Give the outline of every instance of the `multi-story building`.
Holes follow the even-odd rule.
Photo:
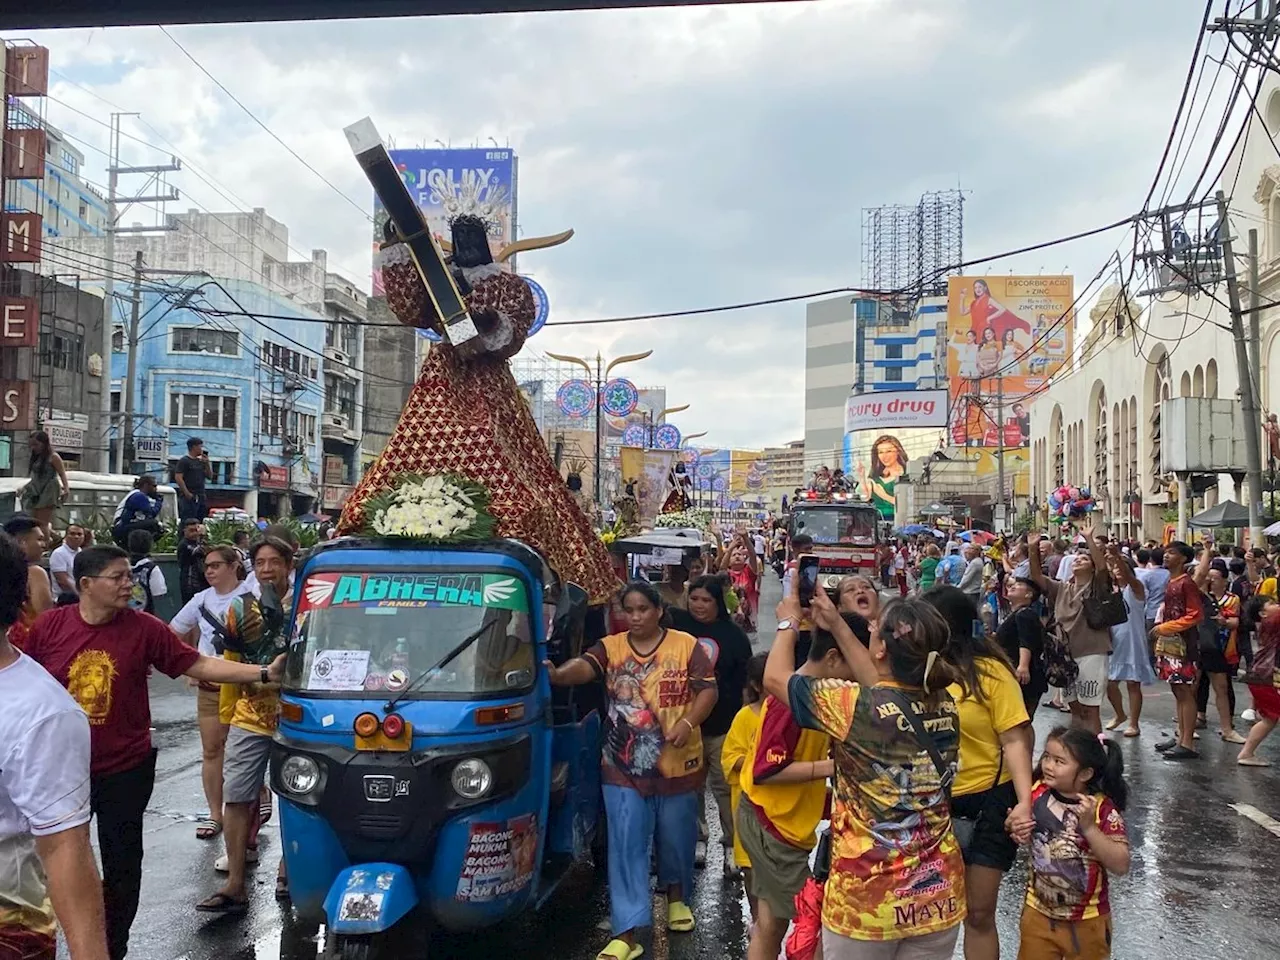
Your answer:
[[[103,444],[100,407],[102,363],[98,350],[101,339],[103,308],[101,297],[80,288],[75,278],[44,276],[29,271],[13,270],[0,283],[0,296],[33,299],[38,306],[29,320],[39,325],[32,338],[36,349],[0,349],[0,378],[9,388],[20,390],[21,399],[5,396],[6,405],[26,405],[16,422],[26,422],[49,435],[51,444],[69,469],[87,469],[95,465]],[[0,460],[0,475],[26,475],[28,430],[22,428],[4,436],[8,454],[7,463]],[[7,317],[6,336],[17,335],[14,316]]]
[[[134,399],[134,466],[167,475],[185,453],[188,439],[198,437],[205,442],[215,474],[208,488],[211,507],[241,507],[254,516],[272,516],[316,510],[322,497],[321,420],[325,405],[325,316],[257,284],[239,279],[191,280],[180,290],[143,289],[141,312],[151,319],[135,346],[137,377]],[[112,411],[120,413],[127,358],[124,328],[116,327],[112,360]]]
[[[1182,518],[1225,498],[1247,503],[1237,474],[1174,476],[1163,472],[1162,451],[1171,443],[1161,401],[1181,397],[1223,400],[1239,409],[1240,395],[1219,239],[1229,229],[1242,274],[1250,231],[1256,231],[1259,251],[1260,405],[1265,412],[1280,406],[1280,313],[1273,305],[1280,301],[1280,173],[1271,136],[1280,128],[1280,78],[1268,73],[1256,101],[1259,107],[1224,167],[1227,171],[1218,187],[1228,194],[1229,220],[1223,227],[1212,204],[1197,218],[1193,209],[1172,225],[1174,233],[1185,238],[1175,263],[1156,256],[1152,284],[1161,289],[1158,297],[1139,299],[1140,291],[1105,290],[1090,311],[1092,325],[1075,360],[1031,406],[1032,501],[1042,508],[1049,492],[1064,484],[1090,487],[1100,508],[1094,517],[1119,535],[1160,538],[1168,512],[1177,506]],[[1280,503],[1280,458],[1270,458],[1265,434],[1262,438],[1263,489],[1258,498],[1272,513]],[[1262,428],[1237,418],[1236,437],[1243,442],[1243,430]],[[1163,331],[1178,333],[1177,339],[1164,340]],[[1206,185],[1204,193],[1212,199],[1215,187]]]
[[[367,303],[368,326],[364,332],[364,368],[367,372],[364,381],[363,433],[361,447],[361,473],[381,453],[395,428],[400,412],[404,407],[417,374],[416,352],[418,336],[413,328],[397,325],[397,319],[388,306],[385,297],[369,297]]]
[[[769,506],[780,510],[782,497],[787,496],[789,501],[797,488],[803,488],[807,482],[807,473],[805,465],[805,441],[803,439],[790,442],[782,447],[766,448],[763,453],[763,458],[768,466],[768,486],[766,492]]]
[[[811,467],[823,462],[839,466],[844,437],[844,417],[846,402],[851,393],[932,389],[946,381],[940,377],[937,357],[939,324],[945,325],[945,298],[923,298],[912,310],[878,299],[839,297],[808,304],[806,319],[805,423],[804,447]]]
[[[349,281],[335,273],[326,273],[324,289],[324,313],[330,319],[325,329],[324,411],[321,426],[323,452],[321,508],[327,511],[339,509],[361,473],[361,443],[365,418],[364,367],[364,325],[367,319],[368,298]]]
[[[301,325],[320,329],[325,375],[308,384],[321,402],[323,448],[316,490],[311,492],[310,475],[304,472],[290,481],[308,480],[302,488],[294,487],[295,498],[315,497],[315,510],[336,511],[361,473],[362,435],[371,418],[366,415],[365,382],[383,375],[366,376],[365,325],[369,300],[351,280],[329,270],[326,250],[312,250],[310,259],[290,260],[289,230],[260,207],[246,212],[205,212],[193,210],[166,218],[171,229],[161,234],[123,234],[117,237],[115,259],[125,261],[141,251],[145,268],[163,272],[192,271],[192,285],[202,276],[249,284],[257,297],[288,305],[283,314],[299,313],[316,322]],[[105,253],[104,239],[82,238],[66,246],[89,270]],[[227,361],[213,358],[216,350],[190,351],[181,349],[177,352],[197,354],[183,357],[182,369],[192,371],[207,361],[210,374],[219,374]],[[150,377],[155,351],[141,350],[136,367],[142,381]],[[279,486],[270,486],[264,496],[270,508],[278,508]],[[261,334],[272,319],[245,331],[245,335]],[[236,484],[228,483],[226,493],[234,496]],[[270,484],[279,482],[268,470]],[[302,468],[296,453],[292,460]]]
[[[45,174],[42,180],[15,180],[6,200],[6,210],[40,213],[42,220],[42,232],[50,251],[44,270],[45,274],[68,273],[67,265],[59,255],[63,242],[72,238],[105,236],[108,212],[105,198],[82,178],[81,172],[85,159],[84,154],[68,140],[61,131],[34,114],[18,99],[10,104],[10,126],[14,128],[28,127],[43,128],[46,134]]]

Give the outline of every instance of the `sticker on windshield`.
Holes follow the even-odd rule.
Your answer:
[[[369,668],[370,650],[325,650],[317,653],[311,665],[307,689],[313,691],[344,691],[363,690]]]
[[[438,574],[360,573],[356,574],[320,573],[309,576],[304,586],[298,612],[334,607],[353,608],[419,608],[437,606],[457,606],[484,607],[522,611],[527,609],[527,598],[524,584],[518,577],[499,574],[460,573]]]

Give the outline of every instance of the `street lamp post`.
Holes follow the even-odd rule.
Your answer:
[[[547,356],[560,361],[580,366],[586,371],[588,378],[593,381],[595,390],[595,441],[594,474],[595,498],[597,505],[603,509],[602,494],[602,389],[610,373],[617,367],[625,363],[646,359],[653,353],[652,349],[639,353],[624,355],[613,360],[605,367],[599,353],[595,356],[594,371],[591,362],[587,359],[548,352]]]

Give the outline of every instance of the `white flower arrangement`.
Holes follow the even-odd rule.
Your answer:
[[[443,542],[485,539],[493,536],[495,521],[488,511],[488,495],[484,487],[465,478],[451,475],[423,477],[406,475],[397,479],[389,490],[371,499],[366,508],[367,525],[365,533],[372,536]]]
[[[711,511],[703,509],[692,508],[683,511],[658,515],[655,521],[656,528],[696,529],[705,532],[709,531],[712,521]]]

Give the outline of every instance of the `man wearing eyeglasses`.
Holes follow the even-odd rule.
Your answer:
[[[128,553],[114,546],[97,546],[81,550],[74,560],[73,575],[79,595],[79,604],[54,609],[35,621],[25,651],[63,685],[88,716],[91,736],[91,809],[97,819],[110,960],[122,960],[127,955],[129,930],[137,911],[141,881],[143,816],[154,786],[156,751],[152,746],[147,674],[152,667],[173,678],[184,676],[210,683],[249,684],[276,682],[283,672],[283,655],[268,667],[205,656],[176,637],[166,624],[149,614],[131,608],[132,579]]]

